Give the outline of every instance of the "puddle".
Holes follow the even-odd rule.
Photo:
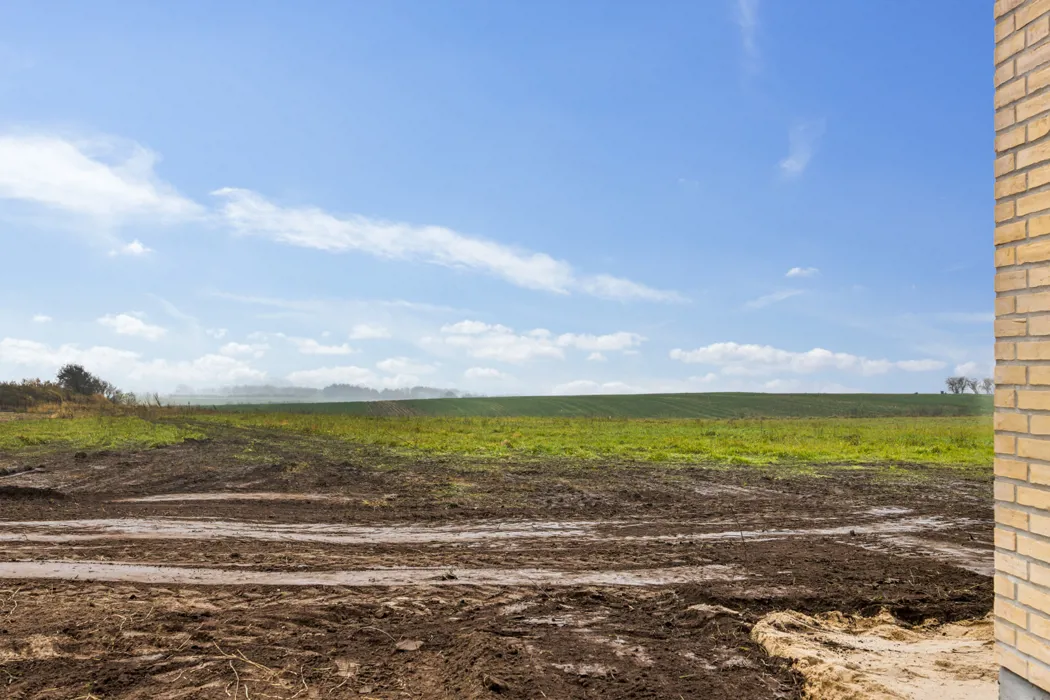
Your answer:
[[[794,660],[794,666],[805,678],[806,697],[815,700],[851,700],[858,698],[885,700],[948,698],[955,700],[994,700],[998,697],[997,666],[993,657],[994,641],[991,617],[972,622],[909,628],[885,612],[872,618],[846,617],[839,613],[829,613],[812,617],[791,611],[768,614],[753,629],[751,637],[771,655]]]
[[[884,553],[926,556],[983,576],[993,577],[995,572],[994,565],[994,550],[990,548],[983,549],[904,535],[894,534],[881,537],[879,543],[856,543],[858,547]]]
[[[760,530],[730,530],[671,534],[629,535],[616,531],[633,529],[650,524],[638,523],[585,521],[581,522],[494,521],[463,525],[432,525],[355,526],[328,524],[299,524],[179,518],[134,518],[57,521],[0,521],[0,541],[49,542],[57,543],[109,539],[243,539],[273,541],[319,542],[336,544],[458,542],[528,538],[585,538],[592,541],[681,541],[758,540],[788,537],[902,534],[938,530],[965,524],[963,520],[948,520],[936,517],[910,517],[871,523],[815,528]],[[659,523],[662,528],[686,529],[704,526],[690,523]]]
[[[349,497],[330,494],[307,493],[267,492],[209,492],[201,493],[163,494],[141,497],[119,499],[113,502],[134,503],[178,502],[207,501],[232,501],[236,500],[253,501],[324,501],[347,502],[353,500]]]
[[[197,585],[344,586],[409,586],[413,585],[446,586],[450,585],[575,586],[599,585],[616,586],[649,586],[692,583],[707,581],[737,581],[747,579],[737,567],[721,565],[621,571],[564,571],[541,569],[451,569],[447,567],[391,568],[319,572],[278,572],[178,567],[112,562],[53,560],[42,561],[0,562],[0,578],[25,579],[45,579]]]

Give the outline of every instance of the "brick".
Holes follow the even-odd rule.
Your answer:
[[[1024,409],[1045,410],[1050,410],[1050,391],[1042,390],[1022,390],[1017,392],[1017,402],[1018,408]]]
[[[1050,532],[1050,517],[1045,515],[1031,514],[1028,528],[1031,533],[1046,537]]]
[[[1034,562],[1029,562],[1029,573],[1030,571],[1029,581],[1037,585],[1045,587],[1050,585],[1050,567]],[[1031,626],[1031,615],[1029,623]],[[1049,635],[1046,639],[1050,640]]]
[[[998,431],[1019,432],[1028,432],[1028,415],[1024,413],[1012,413],[996,412],[994,416],[994,429]],[[997,463],[996,468],[996,474],[999,474],[999,466]],[[1003,469],[1007,469],[1007,465],[1003,465]],[[1023,476],[1010,478],[1025,478]]]
[[[1050,18],[1044,16],[1028,25],[1025,31],[1026,35],[1026,45],[1032,46],[1050,35]]]
[[[996,453],[1012,455],[1016,453],[1016,445],[1017,441],[1015,437],[1007,435],[997,434],[994,437],[994,450]]]
[[[995,215],[995,222],[998,223],[1005,221],[1012,218],[1016,215],[1016,208],[1015,201],[1010,201],[996,204],[994,211]]]
[[[1013,15],[1012,15],[995,23],[995,42],[996,44],[1002,41],[1012,34],[1013,34]]]
[[[1016,584],[1007,576],[1003,574],[996,574],[994,578],[994,591],[995,595],[999,595],[1009,599],[1014,599],[1016,596]]]
[[[1036,559],[1042,562],[1050,562],[1050,541],[1022,534],[1016,536],[1016,551],[1021,555]],[[1047,610],[1050,611],[1050,594],[1047,594]],[[1018,491],[1020,495],[1021,489],[1019,487]]]
[[[1050,435],[1050,416],[1042,415],[1033,415],[1029,417],[1030,423],[1029,431],[1034,435]]]
[[[1028,576],[1028,562],[1021,557],[1015,554],[1004,552],[998,552],[994,553],[995,570],[1022,580],[1027,580]]]
[[[1015,169],[1015,155],[1011,153],[998,158],[994,161],[994,176],[997,177],[1010,173]]]
[[[994,534],[994,547],[1011,551],[1016,551],[1017,547],[1017,538],[1016,533],[1007,530],[996,528]]]
[[[993,78],[993,83],[997,88],[1015,77],[1015,67],[1013,61],[1009,61],[996,69]],[[1019,97],[1025,93],[1022,91],[1018,97],[1013,100],[1008,100],[1002,104],[1006,104],[1020,98]],[[1026,85],[1026,81],[1024,79],[1017,81],[1023,85]],[[998,99],[998,95],[995,97]]]
[[[1007,37],[995,47],[994,58],[995,65],[998,65],[1023,49],[1025,44],[1025,37],[1023,32],[1017,32]]]
[[[996,620],[994,624],[994,635],[996,640],[1004,644],[1011,646],[1016,646],[1016,629],[1003,621]]]
[[[1027,79],[1027,87],[1028,91],[1036,91],[1050,85],[1050,67],[1036,70],[1028,74]]]
[[[1027,188],[1031,189],[1038,188],[1050,182],[1050,165],[1046,165],[1028,172]]]
[[[1050,335],[1050,316],[1043,315],[1043,316],[1030,317],[1028,321],[1028,334],[1035,336],[1043,336]]]
[[[1036,238],[1045,235],[1050,234],[1050,216],[1041,216],[1039,217],[1033,217],[1028,220],[1028,234],[1029,238]]]
[[[1050,640],[1050,619],[1034,613],[1029,613],[1028,630],[1037,636],[1045,640]]]
[[[1020,197],[1016,201],[1016,215],[1021,216],[1040,211],[1050,209],[1050,191],[1030,194]]]
[[[1023,319],[1002,319],[994,321],[994,327],[995,337],[1013,337],[1026,335],[1027,331],[1027,320]]]
[[[1043,489],[1035,488],[1028,486],[1018,486],[1016,492],[1017,504],[1035,507],[1050,511],[1050,491]],[[1045,561],[1050,561],[1050,544],[1046,544],[1047,550],[1047,558],[1039,557]]]
[[[1010,342],[996,342],[994,345],[994,355],[996,360],[1007,361],[1016,359],[1016,343]]]
[[[1026,583],[1022,583],[1018,585],[1018,601],[1027,606],[1035,609],[1043,613],[1050,614],[1050,593],[1040,588],[1038,588]]]
[[[1044,141],[1018,151],[1016,159],[1016,167],[1021,168],[1027,167],[1036,163],[1050,160],[1050,142]]]
[[[996,501],[1015,502],[1016,498],[1016,487],[1012,484],[1006,482],[996,481],[993,487],[994,497]]]
[[[1026,233],[1026,222],[1020,221],[1012,223],[999,225],[995,227],[994,236],[994,243],[998,245],[1025,239]]]
[[[1023,629],[1027,627],[1027,612],[1019,606],[1007,600],[1000,598],[996,598],[994,602],[994,613],[996,617]]]
[[[1026,281],[1027,274],[1025,270],[1015,270],[1011,271],[999,271],[995,276],[995,291],[1009,291],[1023,289],[1027,286]]]
[[[1044,366],[1033,366],[1028,368],[1028,383],[1036,385],[1050,385],[1050,367]]]
[[[997,643],[995,648],[994,663],[1005,668],[1022,677],[1028,677],[1028,663],[1026,658],[1018,653],[1015,649],[1005,646],[1001,643]]]
[[[1029,661],[1028,666],[1028,672],[1027,679],[1034,685],[1043,689],[1050,689],[1050,668],[1042,664],[1035,661]]]
[[[1022,530],[1028,530],[1028,514],[1022,511],[1002,506],[995,506],[995,522],[1010,527]]]
[[[1017,247],[1016,255],[1019,264],[1045,261],[1050,259],[1050,239],[1023,244]]]
[[[1016,393],[1014,390],[1004,389],[996,389],[994,393],[994,405],[998,408],[1014,408],[1016,403]]]
[[[1050,111],[1050,93],[1041,93],[1026,98],[1015,105],[1015,115],[1017,120],[1024,121],[1048,111]]]
[[[1010,12],[1024,2],[1024,0],[996,0],[996,1],[993,7],[993,16],[997,19]]]
[[[1023,461],[999,457],[994,457],[994,474],[998,477],[1022,480],[1027,479],[1027,464]]]
[[[1026,126],[1020,126],[995,136],[995,151],[1002,152],[1024,144],[1026,140]]]
[[[1050,647],[1046,640],[1039,639],[1025,632],[1017,631],[1017,647],[1019,651],[1027,655],[1035,658],[1045,663],[1050,663]]]
[[[995,27],[994,38],[995,43],[1000,43],[1003,39],[1014,31],[1014,17],[1012,15],[996,23]]]
[[[1044,311],[1050,311],[1050,293],[1046,292],[1040,293],[1032,293],[1020,294],[1015,297],[1017,313],[1030,313]]]
[[[1050,465],[1030,464],[1029,467],[1028,481],[1034,485],[1050,485]]]
[[[1028,272],[1028,288],[1034,288],[1050,286],[1050,266],[1041,266],[1031,268]]]
[[[1026,93],[1026,80],[1022,77],[1014,80],[996,89],[994,97],[994,107],[998,109],[1022,99]],[[1013,69],[1013,64],[1004,64],[1004,68],[1009,67],[1012,75]]]
[[[1017,356],[1019,360],[1043,360],[1050,359],[1050,342],[1042,341],[1019,343],[1017,347]]]
[[[1023,365],[1000,365],[995,367],[994,376],[997,384],[1026,384],[1027,367]],[[996,413],[996,416],[1005,415]],[[1011,414],[1015,416],[1020,414]]]
[[[1026,51],[1016,58],[1016,71],[1019,75],[1027,72],[1034,68],[1044,65],[1050,61],[1050,44],[1043,44],[1042,46]]]
[[[1022,2],[1015,4],[1020,8],[1015,14],[1015,26],[1018,30],[1039,18],[1050,10],[1050,0],[1034,0],[1026,5]]]
[[[1012,296],[1005,297],[1000,297],[995,299],[995,316],[1001,316],[1015,313],[1016,307],[1016,297]],[[998,250],[996,254],[998,260]],[[1004,249],[1008,251],[1013,249]]]
[[[1016,122],[1015,109],[1011,106],[1004,109],[995,111],[994,122],[994,130],[998,132],[1013,126]],[[998,148],[998,141],[996,141],[996,150],[1003,150]]]
[[[995,182],[994,192],[997,199],[1008,197],[1025,191],[1028,189],[1026,173],[1019,173],[1006,177],[1002,178]],[[1050,143],[1047,143],[1047,157],[1043,160],[1050,159]],[[1026,152],[1021,150],[1020,155]]]

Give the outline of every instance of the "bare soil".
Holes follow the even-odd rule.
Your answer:
[[[571,462],[487,463],[450,458],[424,459],[282,435],[244,432],[157,450],[123,453],[0,455],[0,601],[0,696],[7,698],[800,698],[805,682],[786,659],[769,656],[751,637],[752,627],[770,612],[889,614],[908,624],[979,619],[991,610],[992,482],[904,464],[820,470],[817,475],[781,470]]]

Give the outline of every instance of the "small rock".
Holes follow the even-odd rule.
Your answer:
[[[419,640],[403,640],[405,641],[398,642],[396,646],[396,650],[402,652],[414,652],[419,650],[423,646],[423,642]]]
[[[484,687],[489,690],[496,693],[501,693],[509,689],[510,686],[500,678],[487,674],[483,676],[482,682]]]

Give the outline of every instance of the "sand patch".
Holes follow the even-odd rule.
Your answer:
[[[794,660],[794,666],[806,679],[806,697],[817,700],[888,700],[942,698],[957,700],[995,700],[998,694],[997,669],[993,656],[994,641],[991,618],[962,623],[908,627],[885,612],[875,617],[848,617],[836,612],[811,617],[791,611],[770,613],[754,627],[751,637],[771,655]]]

